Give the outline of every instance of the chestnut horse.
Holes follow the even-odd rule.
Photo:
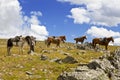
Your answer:
[[[109,49],[107,47],[110,41],[114,42],[114,41],[113,37],[109,37],[107,38],[108,37],[101,39],[103,38],[95,38],[92,40],[92,44],[95,49],[96,45],[96,44],[103,45],[104,45],[106,50]]]
[[[80,43],[83,44],[84,40],[88,38],[85,36],[81,36],[83,37],[74,38],[75,42],[76,40],[76,45],[78,42],[82,42]]]
[[[21,50],[22,52],[23,54],[23,47],[26,42],[27,42],[28,46],[29,44],[30,49],[29,54],[32,50],[34,53],[34,46],[36,41],[34,37],[32,36],[28,36],[24,37],[20,36],[17,36],[13,38],[9,38],[7,41],[7,50],[9,57],[11,54],[11,52],[10,51],[13,46],[19,47],[20,48],[19,51],[19,55]]]
[[[61,39],[59,38],[54,37],[56,36],[50,36],[52,37],[48,37],[45,41],[45,45],[46,43],[47,47],[49,47],[51,43],[56,44],[56,47],[59,47],[60,45]]]
[[[55,38],[60,38],[60,39],[64,44],[66,40],[66,36],[59,36]]]

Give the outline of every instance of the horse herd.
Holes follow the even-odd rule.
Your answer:
[[[23,48],[25,43],[27,43],[29,47],[30,51],[29,49],[28,53],[34,52],[34,47],[36,43],[36,38],[32,36],[27,36],[23,37],[20,35],[21,36],[16,36],[13,38],[9,38],[7,41],[7,49],[8,55],[11,55],[11,52],[10,51],[13,46],[21,47],[20,48],[19,53],[22,52],[23,54]],[[56,44],[56,47],[60,47],[60,43],[63,42],[64,44],[66,40],[66,36],[49,36],[45,41],[46,46],[48,47],[52,44],[50,43]],[[96,45],[96,44],[103,45],[104,45],[106,50],[107,50],[107,47],[110,41],[114,42],[114,41],[113,37],[107,37],[103,38],[94,38],[92,41],[92,45],[95,49]],[[80,37],[74,38],[74,39],[77,45],[78,42],[82,42],[80,43],[83,44],[84,40],[88,38],[85,36]]]

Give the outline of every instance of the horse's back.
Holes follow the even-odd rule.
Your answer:
[[[100,38],[95,38],[91,41],[97,42],[100,41]]]

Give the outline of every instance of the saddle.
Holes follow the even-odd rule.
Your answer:
[[[100,38],[100,41],[104,43],[108,41],[107,40],[105,36],[104,38]]]

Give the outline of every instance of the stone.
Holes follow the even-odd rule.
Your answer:
[[[74,58],[72,56],[68,56],[63,59],[62,60],[63,63],[69,63],[73,64],[74,63],[78,63],[78,61]]]

